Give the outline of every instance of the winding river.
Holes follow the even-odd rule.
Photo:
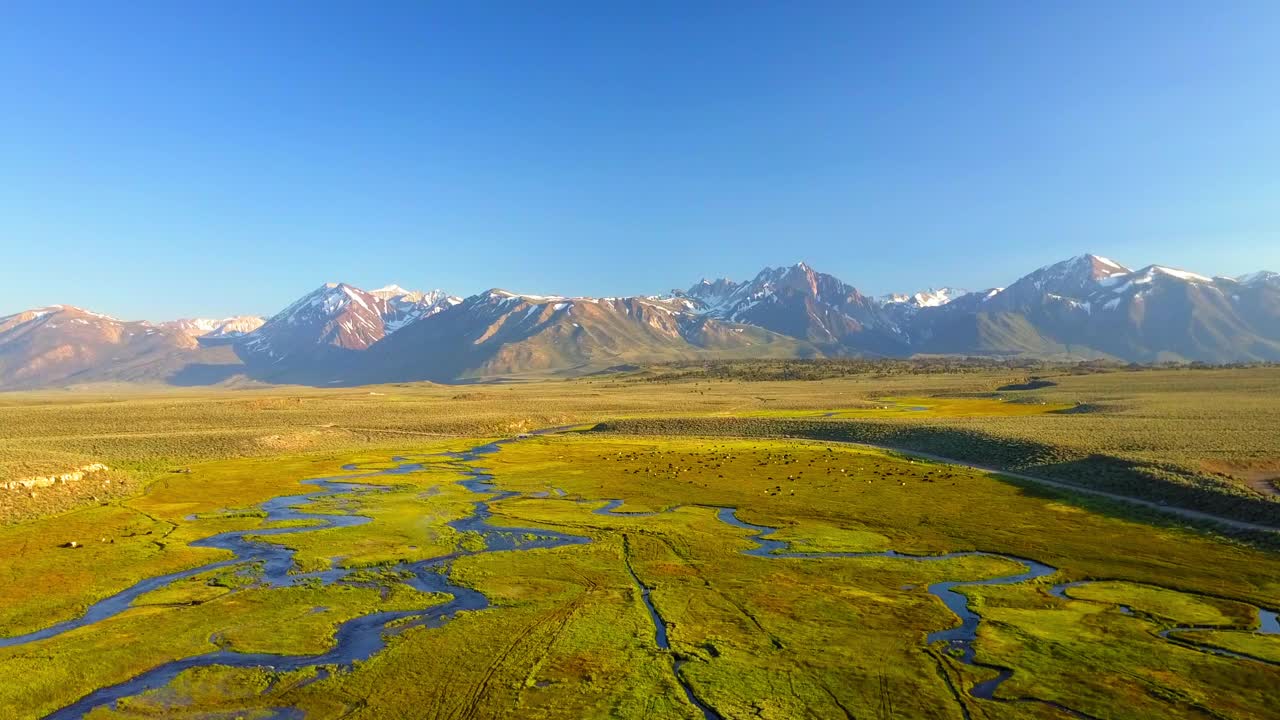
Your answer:
[[[542,529],[492,526],[490,504],[520,495],[494,486],[493,477],[482,469],[465,465],[497,451],[511,439],[480,445],[464,452],[392,457],[395,467],[339,477],[305,480],[316,492],[272,498],[259,506],[267,513],[264,522],[307,521],[306,525],[226,532],[191,543],[195,546],[222,549],[234,554],[232,558],[175,573],[148,578],[123,591],[91,605],[83,615],[25,635],[0,638],[0,647],[13,647],[46,639],[105,620],[127,610],[140,596],[174,582],[222,568],[255,564],[261,585],[283,587],[303,582],[344,583],[354,570],[338,568],[309,573],[293,573],[294,550],[250,537],[273,536],[360,525],[372,519],[355,514],[306,513],[296,507],[324,498],[383,491],[389,487],[349,481],[416,472],[430,466],[444,466],[465,474],[460,484],[478,495],[472,514],[448,524],[458,531],[474,533],[483,539],[482,547],[427,560],[390,566],[387,570],[404,572],[409,585],[423,591],[449,594],[450,601],[420,609],[371,613],[340,624],[331,650],[315,656],[241,653],[225,649],[169,662],[117,685],[101,688],[46,717],[56,720],[80,718],[94,708],[164,686],[185,670],[200,666],[267,667],[280,672],[329,665],[345,668],[384,649],[388,638],[412,627],[435,627],[459,612],[486,609],[490,602],[480,591],[451,582],[449,572],[454,560],[467,555],[589,543],[590,538]],[[1023,571],[998,578],[936,582],[926,588],[960,619],[960,625],[927,634],[926,643],[944,642],[961,662],[998,671],[996,676],[973,686],[969,692],[974,697],[993,700],[995,691],[1011,674],[1010,670],[976,662],[973,645],[981,619],[958,588],[977,585],[1003,585],[1028,582],[1054,574],[1057,569],[1033,560],[993,552],[975,551],[923,556],[889,552],[793,552],[786,542],[769,538],[777,529],[741,521],[732,507],[718,507],[715,514],[722,523],[747,531],[755,546],[744,551],[745,555],[771,559],[852,558],[888,557],[925,562],[976,556],[1000,558],[1022,565]],[[667,624],[631,563],[628,549],[625,565],[653,624],[655,645],[669,652]],[[687,698],[707,720],[721,720],[721,716],[695,693],[680,671],[686,660],[672,653],[672,672]],[[1194,649],[1259,662],[1268,661],[1193,642],[1177,635],[1190,630],[1230,628],[1178,627],[1158,633],[1161,637]],[[1259,633],[1280,633],[1280,624],[1274,611],[1259,609]],[[624,500],[615,498],[592,512],[629,518],[655,514],[616,512]],[[1064,599],[1077,582],[1053,585],[1048,592]],[[274,717],[294,720],[302,715],[292,708],[276,708]],[[558,432],[566,428],[553,428],[535,434]],[[566,496],[563,490],[553,489],[557,498]],[[529,497],[549,497],[543,491]],[[322,670],[311,682],[325,676]]]
[[[891,550],[876,552],[821,552],[803,553],[787,551],[788,543],[767,538],[777,529],[748,523],[739,519],[734,508],[719,508],[717,515],[721,521],[752,532],[756,547],[743,552],[757,557],[801,559],[812,558],[894,558],[925,562],[930,562],[977,556],[1000,558],[1018,563],[1026,567],[1025,571],[1011,575],[976,581],[945,581],[928,585],[928,592],[941,600],[961,621],[959,626],[927,634],[926,644],[942,641],[957,652],[958,659],[969,665],[977,665],[973,646],[981,617],[970,609],[967,596],[956,591],[957,587],[979,585],[1001,585],[1025,582],[1054,574],[1057,569],[1036,561],[1002,554],[978,551],[957,552],[934,555],[910,555]],[[996,688],[1012,674],[1004,668],[993,668],[1000,671],[997,677],[974,685],[969,692],[975,697],[992,700]]]
[[[589,542],[589,538],[533,528],[496,527],[489,524],[489,502],[505,499],[517,493],[498,491],[484,472],[459,465],[455,468],[469,475],[461,484],[479,494],[495,496],[475,501],[473,515],[448,523],[459,532],[476,532],[484,541],[483,549],[458,552],[438,558],[389,566],[386,570],[407,572],[407,584],[419,590],[452,595],[450,601],[421,609],[371,613],[340,624],[331,650],[317,655],[292,655],[241,653],[224,649],[166,663],[125,682],[97,690],[46,717],[51,720],[79,719],[94,708],[164,686],[185,670],[199,666],[268,667],[280,672],[327,665],[345,667],[368,658],[386,646],[387,637],[416,626],[434,627],[461,611],[474,611],[489,607],[487,597],[471,588],[450,582],[448,570],[454,560],[463,556],[498,551],[556,547]],[[427,461],[454,463],[470,461],[498,450],[503,441],[482,445],[462,453],[443,453],[415,463],[404,457],[393,457],[396,467],[362,474],[303,481],[322,489],[314,493],[274,498],[259,506],[267,512],[266,522],[305,520],[317,523],[305,526],[228,532],[209,537],[192,545],[229,550],[235,558],[145,580],[95,604],[83,616],[26,635],[0,639],[0,647],[21,645],[54,636],[104,620],[126,610],[140,595],[173,582],[213,570],[249,562],[260,563],[262,584],[279,587],[314,579],[327,583],[343,581],[353,570],[335,569],[314,573],[291,574],[294,551],[281,546],[250,540],[246,536],[278,535],[365,524],[371,519],[357,515],[310,514],[292,507],[326,497],[384,490],[382,486],[348,483],[352,479],[409,473],[424,469]],[[288,708],[277,708],[277,718],[296,718],[300,714]]]

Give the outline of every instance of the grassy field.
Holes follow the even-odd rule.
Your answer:
[[[1276,487],[1280,464],[1280,409],[1271,399],[1280,395],[1280,369],[1265,369],[1136,371],[1048,377],[1046,386],[1033,390],[982,391],[940,390],[934,395],[882,393],[873,406],[848,409],[829,400],[822,411],[782,409],[639,417],[609,423],[614,431],[644,434],[668,433],[766,437],[789,436],[847,440],[921,451],[1274,526],[1280,525],[1280,499]],[[938,380],[911,376],[906,383]]]
[[[266,668],[196,667],[90,714],[91,718],[273,717],[275,708],[298,707],[309,718],[611,717],[700,718],[699,702],[721,718],[971,717],[1276,717],[1280,636],[1256,634],[1258,608],[1280,609],[1280,553],[1058,490],[824,439],[830,429],[933,443],[979,437],[972,451],[994,464],[1024,467],[1028,445],[1051,453],[1036,469],[1117,467],[1130,474],[1077,481],[1116,483],[1143,497],[1188,484],[1200,491],[1173,496],[1251,517],[1275,505],[1244,477],[1280,459],[1280,438],[1267,431],[1280,372],[1268,369],[1067,373],[1031,390],[1000,390],[1029,380],[1023,369],[982,369],[921,374],[863,374],[798,381],[711,378],[683,369],[531,385],[125,394],[86,393],[0,396],[0,455],[11,478],[91,461],[109,464],[121,491],[87,496],[66,485],[10,494],[0,540],[0,637],[20,635],[78,617],[93,603],[147,578],[226,560],[230,553],[190,545],[222,531],[312,527],[316,520],[270,522],[260,503],[315,490],[305,478],[338,476],[387,489],[317,498],[302,508],[318,517],[360,515],[364,524],[256,537],[293,551],[294,574],[342,570],[341,579],[270,587],[252,561],[209,570],[145,592],[120,613],[62,634],[0,649],[0,706],[34,719],[172,660],[215,652],[315,655],[333,647],[344,623],[377,612],[436,608],[450,596],[418,589],[402,568],[445,557],[437,571],[488,599],[489,607],[390,635],[385,648],[357,664],[276,672]],[[1056,568],[1054,575],[1021,584],[958,587],[980,615],[973,665],[927,635],[959,622],[929,589],[932,583],[1002,578],[1022,571],[1015,558],[1030,558]],[[457,527],[488,496],[494,525],[553,530],[591,539],[584,545],[485,552],[483,537]],[[723,506],[800,552],[939,554],[975,550],[991,553],[925,561],[894,556],[775,558],[747,555],[751,534],[717,518]],[[466,463],[444,455],[401,474],[365,476],[398,465],[391,457],[455,451],[535,428],[581,423],[621,429],[526,438]],[[468,469],[484,468],[507,496],[477,494],[460,483]],[[988,700],[970,693],[1000,668],[1013,671]],[[1212,647],[1249,655],[1253,660],[1213,654]]]
[[[67,471],[92,462],[104,462],[114,470],[75,487],[0,492],[0,524],[138,493],[150,482],[199,460],[404,446],[420,438],[509,435],[540,427],[632,419],[704,420],[699,427],[656,426],[643,431],[749,434],[813,434],[824,423],[847,420],[841,432],[963,458],[967,448],[979,459],[1013,469],[1254,519],[1279,514],[1274,480],[1280,473],[1280,409],[1280,368],[1217,370],[1144,370],[1044,375],[1045,387],[1033,390],[1000,390],[1025,384],[1029,376],[1020,368],[975,367],[959,372],[904,373],[876,366],[857,374],[830,377],[835,369],[818,364],[812,381],[747,380],[667,370],[569,381],[500,386],[440,386],[421,384],[349,389],[274,388],[236,391],[95,390],[0,394],[0,481]],[[767,421],[811,423],[804,425],[759,425]],[[730,422],[755,421],[754,428]]]
[[[1058,705],[1106,717],[1199,717],[1207,707],[1221,717],[1265,717],[1280,667],[1216,656],[1156,637],[1154,630],[1186,623],[1248,628],[1256,606],[1280,605],[1280,556],[1181,530],[1160,529],[1083,510],[1068,498],[1004,483],[982,473],[905,460],[879,451],[791,441],[622,438],[588,434],[523,440],[479,461],[513,497],[492,503],[498,524],[547,527],[593,538],[586,546],[466,556],[452,564],[453,580],[485,593],[493,607],[460,615],[442,627],[410,629],[365,663],[303,683],[234,669],[200,669],[93,717],[149,717],[161,706],[174,716],[298,706],[310,717],[605,717],[696,717],[672,675],[671,658],[683,659],[682,677],[720,717],[874,716],[883,709],[899,716],[1056,717]],[[204,653],[212,628],[236,650],[314,651],[348,614],[424,601],[389,576],[378,578],[381,591],[335,586],[284,589],[226,586],[195,579],[111,620],[26,648],[0,651],[0,663],[22,682],[8,686],[8,700],[47,709],[169,657]],[[976,645],[981,661],[1015,670],[993,700],[973,699],[965,690],[991,673],[960,663],[924,637],[956,622],[926,588],[941,580],[993,578],[1017,572],[1016,564],[996,556],[929,562],[887,557],[775,559],[746,556],[746,534],[714,517],[718,506],[734,506],[748,522],[777,526],[805,550],[885,550],[925,554],[974,549],[1032,558],[1057,566],[1058,574],[1033,584],[968,590],[987,622]],[[395,477],[396,489],[352,501],[373,523],[278,539],[315,550],[326,535],[332,562],[378,565],[421,556],[443,519],[457,515],[458,472],[441,468]],[[658,649],[635,580],[647,587],[670,632],[671,651]],[[204,506],[190,482],[163,488],[153,507]],[[414,496],[424,518],[417,532],[405,532],[403,503]],[[1068,600],[1050,595],[1052,583],[1110,577],[1109,581],[1070,589]],[[246,483],[263,475],[255,461],[244,461]],[[595,512],[611,497],[625,499],[610,515]],[[149,649],[154,629],[163,630],[163,652]],[[210,467],[230,478],[237,464],[219,462]],[[290,632],[263,636],[262,629],[281,626]]]

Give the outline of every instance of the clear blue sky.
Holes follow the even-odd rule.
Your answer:
[[[1217,275],[1280,267],[1280,7],[1276,2],[950,2],[535,2],[93,2],[6,2],[0,17],[0,313],[61,301],[131,318],[271,312],[328,279],[372,287],[391,282],[468,294],[492,287],[574,294],[651,293],[716,275],[746,278],[763,266],[806,260],[872,294],[942,284],[979,288],[1007,283],[1037,266],[1090,250],[1135,266],[1155,261]]]

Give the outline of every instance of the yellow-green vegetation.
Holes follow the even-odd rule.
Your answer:
[[[0,634],[8,636],[32,631],[79,614],[92,602],[114,593],[146,577],[165,574],[219,559],[225,554],[215,551],[188,547],[169,538],[175,527],[127,507],[103,506],[0,530],[0,609]],[[65,548],[63,544],[77,542],[81,547]]]
[[[114,684],[164,662],[220,649],[285,654],[316,654],[330,645],[335,627],[345,620],[377,611],[428,607],[448,598],[419,591],[374,575],[363,579],[378,586],[356,587],[309,583],[283,588],[258,587],[251,567],[234,567],[196,575],[137,597],[132,610],[51,638],[0,651],[0,665],[21,682],[0,683],[0,706],[29,708],[34,717],[58,708],[97,687]],[[154,484],[149,492],[123,506],[95,507],[3,530],[1,563],[6,578],[2,615],[5,636],[31,631],[78,615],[91,603],[146,578],[230,557],[225,551],[189,547],[188,542],[222,532],[262,527],[263,513],[245,509],[272,497],[313,492],[317,489],[299,482],[306,477],[355,474],[340,469],[344,461],[328,455],[198,463],[186,474]],[[431,557],[454,549],[436,544],[425,521],[416,535],[395,526],[396,514],[387,510],[377,527],[403,530],[383,532],[373,547],[360,544],[362,526],[314,533],[349,532],[328,538],[336,551],[384,553]],[[414,481],[450,482],[457,474],[429,470],[387,477],[410,488],[385,497],[422,494]],[[439,443],[417,449],[434,452],[456,448],[457,443]],[[84,538],[81,548],[61,547],[63,537]],[[309,512],[324,512],[323,500],[302,508]],[[306,563],[318,564],[312,556],[299,553]],[[355,495],[352,503],[373,496]],[[307,525],[287,522],[269,526]]]
[[[691,717],[671,673],[669,661],[653,646],[651,625],[622,566],[617,542],[564,549],[467,557],[455,566],[455,578],[484,592],[495,606],[491,610],[465,614],[437,629],[412,629],[385,651],[357,669],[306,688],[290,699],[311,716],[329,717],[334,706],[361,698],[370,704],[360,712],[366,717],[414,717],[428,711],[438,717],[494,716],[531,717],[601,717],[613,713],[625,717]]]
[[[259,696],[272,691],[278,692],[314,678],[316,672],[310,669],[288,673],[276,673],[257,668],[197,667],[179,674],[170,686],[148,692],[140,696],[121,700],[117,709],[100,708],[88,714],[87,718],[153,718],[160,716],[171,718],[207,718],[229,703],[236,720],[265,720],[276,715],[271,709],[264,708],[243,712],[236,707],[236,698]],[[200,708],[188,714],[186,706]]]
[[[173,606],[145,605],[106,620],[56,637],[13,648],[0,649],[0,708],[21,709],[22,717],[40,717],[72,702],[95,688],[116,684],[168,661],[224,649],[250,653],[315,654],[329,648],[336,625],[347,619],[377,611],[428,607],[447,598],[396,585],[386,590],[333,585],[243,590],[193,604]]]
[[[746,417],[843,418],[899,418],[905,415],[919,418],[1022,417],[1066,410],[1076,407],[1072,403],[1012,402],[1002,397],[885,397],[866,401],[862,406],[836,409],[803,410],[791,409],[765,409],[725,414]]]
[[[1250,632],[1223,630],[1190,630],[1178,632],[1177,638],[1265,660],[1280,665],[1280,635],[1262,635]]]
[[[530,500],[504,503],[501,507],[512,516],[575,529],[604,539],[624,537],[624,551],[642,582],[653,588],[653,602],[669,625],[672,651],[695,660],[684,669],[699,695],[725,717],[789,718],[814,712],[821,716],[837,716],[842,705],[859,714],[878,705],[886,692],[904,717],[936,713],[960,717],[946,686],[938,681],[934,661],[922,651],[925,633],[951,625],[947,611],[926,592],[927,584],[955,577],[979,579],[1017,573],[1021,567],[999,558],[967,557],[932,563],[893,558],[774,560],[743,555],[743,533],[718,521],[712,508],[687,506],[652,517],[594,516],[587,505]]]
[[[325,570],[334,565],[347,568],[410,562],[439,557],[454,551],[469,538],[446,524],[471,514],[475,495],[453,482],[454,475],[434,472],[380,477],[372,480],[399,484],[388,492],[365,493],[314,502],[306,508],[310,512],[335,512],[341,510],[370,518],[370,523],[352,527],[323,529],[310,532],[249,538],[280,544],[296,550],[295,561],[303,572]]]
[[[0,397],[0,462],[58,452],[58,462],[92,458],[129,472],[131,492],[0,529],[0,636],[15,636],[76,617],[94,602],[148,578],[230,559],[228,551],[191,546],[228,530],[294,554],[283,588],[265,583],[264,561],[250,559],[150,589],[117,614],[75,629],[0,650],[0,705],[17,718],[38,717],[177,659],[217,652],[314,656],[331,650],[343,623],[375,613],[471,605],[436,622],[395,621],[382,649],[356,664],[276,672],[266,667],[193,667],[160,688],[91,711],[90,718],[272,718],[273,708],[296,707],[311,720],[407,717],[704,718],[686,690],[720,717],[774,720],[808,717],[1054,718],[1075,712],[1107,718],[1274,716],[1278,637],[1253,634],[1258,607],[1280,608],[1280,554],[1173,523],[1150,524],[1132,510],[1057,489],[831,440],[860,439],[971,454],[976,462],[1073,477],[1149,492],[1185,481],[1212,500],[1255,492],[1205,465],[1258,468],[1280,455],[1280,439],[1261,430],[1277,411],[1263,399],[1280,385],[1275,369],[1064,374],[1028,390],[1022,370],[985,367],[926,374],[869,373],[792,382],[651,373],[529,385],[446,388],[424,385],[334,390],[270,390],[121,397],[46,394]],[[1058,568],[1053,576],[1012,585],[958,586],[982,618],[973,647],[979,665],[965,664],[961,650],[927,638],[959,622],[930,589],[934,583],[1006,578],[1023,572],[1020,556]],[[532,542],[537,528],[588,538],[590,543],[486,552],[484,537],[465,522],[487,498],[494,525]],[[427,453],[462,449],[538,427],[602,422],[620,431],[528,437],[466,462]],[[263,501],[322,491],[303,479],[335,476],[357,487],[298,506],[311,517],[269,520]],[[790,553],[873,553],[862,557],[759,557],[753,533],[720,520],[722,507],[748,523],[771,527]],[[468,466],[490,472],[502,496],[473,493],[459,482]],[[970,694],[1000,667],[1013,670],[989,701]],[[989,553],[927,560],[879,555],[888,550],[925,556],[973,550]],[[402,473],[394,454],[426,463]],[[369,521],[340,527],[319,526],[354,515]],[[421,590],[452,584],[454,597]],[[1057,597],[1054,585],[1082,580]],[[1213,647],[1255,659],[1214,655]]]
[[[841,419],[821,417],[836,410],[846,419],[841,431],[866,441],[881,441],[1205,509],[1257,519],[1280,515],[1280,501],[1258,504],[1278,492],[1269,478],[1280,477],[1280,434],[1268,431],[1279,424],[1280,368],[1182,369],[1094,372],[1092,368],[1032,368],[928,360],[913,364],[871,362],[779,362],[777,372],[754,373],[757,363],[717,363],[722,372],[660,369],[638,373],[516,385],[437,386],[426,383],[342,389],[268,388],[249,390],[138,390],[103,389],[0,394],[0,481],[104,461],[117,479],[110,489],[61,486],[29,493],[0,491],[0,525],[129,493],[200,460],[329,451],[397,450],[435,437],[509,435],[540,427],[619,420],[675,418],[677,426],[639,428],[641,432],[809,435]],[[689,424],[698,417],[714,417],[719,426]],[[1042,373],[1037,383],[1027,383],[1029,371]],[[926,412],[904,410],[916,404],[931,407]]]
[[[253,584],[254,578],[246,572],[247,568],[232,565],[226,567],[177,580],[139,596],[131,604],[136,607],[149,605],[168,606],[201,604],[219,597],[233,590]]]
[[[262,513],[252,509],[259,503],[276,496],[312,493],[316,489],[300,481],[311,477],[353,475],[340,469],[349,459],[327,453],[192,464],[189,473],[167,475],[144,494],[118,505],[96,506],[0,530],[0,576],[8,580],[0,584],[0,634],[8,636],[29,632],[82,614],[89,605],[148,577],[167,574],[231,557],[226,551],[188,546],[190,542],[223,532],[264,527]],[[457,441],[441,441],[417,447],[426,453],[460,448]],[[452,475],[435,472],[417,473],[424,483],[453,479]],[[423,549],[439,548],[425,532],[415,539]],[[407,546],[413,544],[403,535],[397,541]],[[400,475],[396,481],[409,482],[410,475]],[[381,540],[384,553],[392,541]],[[73,541],[78,547],[63,547]],[[311,565],[317,563],[304,553]]]
[[[690,413],[609,420],[608,429],[631,434],[816,438],[859,442],[924,452],[1267,525],[1280,528],[1280,495],[1268,478],[1280,476],[1280,434],[1270,430],[1280,424],[1280,406],[1270,400],[1280,394],[1280,367],[1230,370],[1163,370],[1051,376],[1033,389],[998,389],[1030,387],[1033,383],[1013,383],[988,389],[986,401],[965,392],[958,405],[942,412],[904,410],[899,407],[829,417],[794,404],[760,413],[754,407],[708,417]],[[910,383],[938,383],[940,378],[911,376],[888,384],[880,397],[928,398],[918,393],[887,392]],[[961,393],[961,382],[955,379],[956,391],[941,391],[931,400],[940,403]],[[835,392],[821,408],[849,408]],[[964,375],[969,383],[982,376]],[[980,413],[983,403],[995,403]]]
[[[1127,616],[1111,605],[1054,598],[1027,586],[975,587],[965,590],[976,601],[978,611],[989,620],[980,626],[976,648],[979,661],[1013,669],[1013,676],[998,689],[998,698],[1034,697],[1057,702],[1095,717],[1197,717],[1254,718],[1275,717],[1275,694],[1280,668],[1253,661],[1223,657],[1162,639],[1155,634],[1160,626],[1141,616]]]
[[[877,552],[892,549],[892,541],[884,535],[860,526],[854,521],[839,523],[820,520],[809,520],[800,525],[784,527],[770,535],[770,539],[786,542],[790,551],[807,553],[826,552]]]
[[[546,508],[572,507],[574,498],[626,498],[618,512],[655,510],[693,504],[739,507],[738,516],[747,522],[783,528],[784,537],[802,539],[807,550],[892,549],[907,553],[932,554],[963,550],[985,550],[1036,559],[1062,569],[1063,579],[1124,578],[1203,593],[1233,595],[1242,599],[1274,605],[1280,597],[1280,555],[1239,545],[1221,543],[1187,530],[1154,527],[1090,511],[1062,492],[1004,482],[979,471],[902,458],[879,450],[803,441],[617,437],[596,435],[529,439],[480,461],[501,479],[503,487],[529,493],[557,486],[568,494],[560,501],[511,500],[494,509],[527,520],[524,508],[538,508],[539,513],[567,511]]]
[[[1097,601],[1127,606],[1140,613],[1174,625],[1195,625],[1248,627],[1256,624],[1256,609],[1246,604],[1215,598],[1193,595],[1160,588],[1120,582],[1098,582],[1067,589],[1066,593],[1072,598]]]
[[[250,713],[288,705],[316,718],[457,717],[461,716],[698,718],[701,712],[684,698],[672,661],[682,658],[679,677],[703,702],[724,718],[817,716],[1057,717],[1059,705],[1100,717],[1263,717],[1268,711],[1265,689],[1280,680],[1280,668],[1221,656],[1158,637],[1157,630],[1173,624],[1220,622],[1223,627],[1249,627],[1255,604],[1275,605],[1280,596],[1280,557],[1199,535],[1091,512],[1064,496],[1020,487],[975,471],[916,461],[880,451],[812,442],[609,437],[591,433],[525,439],[476,460],[502,489],[522,494],[493,503],[494,524],[554,529],[591,538],[591,544],[472,555],[452,563],[451,579],[488,597],[490,608],[461,614],[441,626],[408,628],[369,660],[310,683],[265,683],[232,668],[185,675],[163,690],[92,717],[140,717],[161,698],[171,707]],[[924,554],[973,549],[1035,558],[1061,568],[1056,576],[1018,586],[963,586],[984,619],[976,646],[979,662],[1015,669],[991,701],[970,697],[967,689],[995,672],[963,664],[925,637],[957,621],[928,589],[933,582],[1006,577],[1023,571],[1019,563],[992,555],[925,561],[885,556],[794,559],[749,556],[750,533],[719,521],[717,510],[732,505],[746,521],[783,528],[772,538],[793,541],[792,550],[873,552],[888,549]],[[346,498],[350,508],[375,518],[364,526],[322,531],[342,553],[351,547],[343,533],[399,539],[408,502],[420,503],[422,516],[453,517],[465,496],[431,472],[369,479],[439,484],[434,492],[362,494]],[[648,589],[670,639],[670,652],[658,647],[639,584]],[[1121,578],[1070,588],[1073,600],[1051,596],[1049,584],[1092,577]],[[609,512],[597,512],[610,497],[626,501]],[[1117,604],[1131,605],[1138,615],[1124,615]],[[250,590],[220,595],[211,606]]]
[[[201,694],[189,680],[164,689],[166,701],[208,709],[219,704],[235,709],[289,705],[305,710],[307,717],[342,717],[356,707],[358,717],[607,717],[692,718],[671,671],[670,661],[652,644],[652,628],[621,562],[619,543],[555,550],[475,556],[459,561],[455,573],[488,593],[495,609],[463,614],[435,629],[414,628],[391,640],[385,650],[354,669],[300,688],[282,682],[261,693],[261,686],[245,683],[239,695],[211,697],[194,704]],[[222,672],[234,677],[242,671],[223,669],[205,675],[203,685],[225,688]],[[136,717],[128,712],[98,712],[94,718]]]

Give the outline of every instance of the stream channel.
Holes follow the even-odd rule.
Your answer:
[[[250,654],[223,649],[162,664],[125,682],[93,691],[72,704],[45,717],[51,720],[79,719],[94,708],[165,686],[186,669],[203,666],[266,667],[279,672],[329,665],[345,668],[370,657],[385,647],[388,638],[412,627],[436,627],[460,612],[489,608],[487,597],[472,588],[452,583],[448,573],[453,561],[466,555],[558,547],[590,542],[587,537],[534,528],[491,526],[489,504],[520,495],[499,489],[485,470],[461,465],[499,451],[509,439],[481,445],[466,451],[391,458],[396,467],[353,475],[302,481],[317,488],[315,492],[273,498],[258,506],[267,513],[263,522],[308,521],[309,525],[226,532],[191,543],[195,546],[231,551],[233,558],[150,578],[90,606],[82,616],[19,636],[0,638],[0,649],[36,642],[103,621],[129,609],[138,597],[174,582],[221,568],[254,563],[258,586],[284,587],[303,582],[341,583],[355,569],[335,568],[319,572],[293,573],[294,551],[280,545],[246,539],[251,536],[274,536],[365,524],[372,519],[356,514],[307,513],[296,508],[322,498],[382,491],[388,487],[349,481],[411,473],[432,465],[447,464],[467,476],[459,483],[478,495],[472,515],[449,523],[455,530],[479,534],[484,547],[426,560],[389,566],[386,570],[403,572],[409,585],[423,591],[449,594],[451,601],[421,609],[378,612],[350,619],[338,627],[332,649],[317,655]],[[774,559],[893,557],[926,563],[975,555],[1002,558],[1024,566],[1022,573],[982,580],[959,580],[934,583],[926,588],[961,620],[958,626],[929,633],[925,643],[944,642],[960,662],[997,670],[997,676],[974,685],[969,691],[973,697],[990,699],[1012,671],[976,662],[973,647],[981,617],[969,607],[968,598],[956,589],[964,586],[1017,584],[1052,575],[1057,569],[1027,558],[977,551],[921,556],[894,552],[802,553],[789,551],[787,542],[769,539],[775,528],[747,523],[737,517],[735,508],[716,507],[719,521],[749,532],[755,547],[742,551],[751,556]],[[628,559],[627,568],[654,625],[655,645],[670,652],[667,624]],[[671,652],[673,672],[686,697],[707,720],[721,720],[721,716],[693,691],[680,669],[688,661]],[[1252,661],[1267,661],[1178,638],[1179,632],[1221,628],[1180,627],[1159,632],[1160,637],[1200,650]],[[1280,624],[1274,611],[1259,609],[1259,633],[1280,633]],[[592,512],[632,518],[655,513],[617,512],[623,501],[615,498]],[[299,719],[302,714],[291,708],[275,708],[275,717],[285,720]],[[1054,585],[1047,591],[1064,598],[1079,582]],[[550,434],[566,428],[553,428],[533,434]],[[322,671],[311,682],[326,676]],[[350,464],[344,470],[359,470]]]

